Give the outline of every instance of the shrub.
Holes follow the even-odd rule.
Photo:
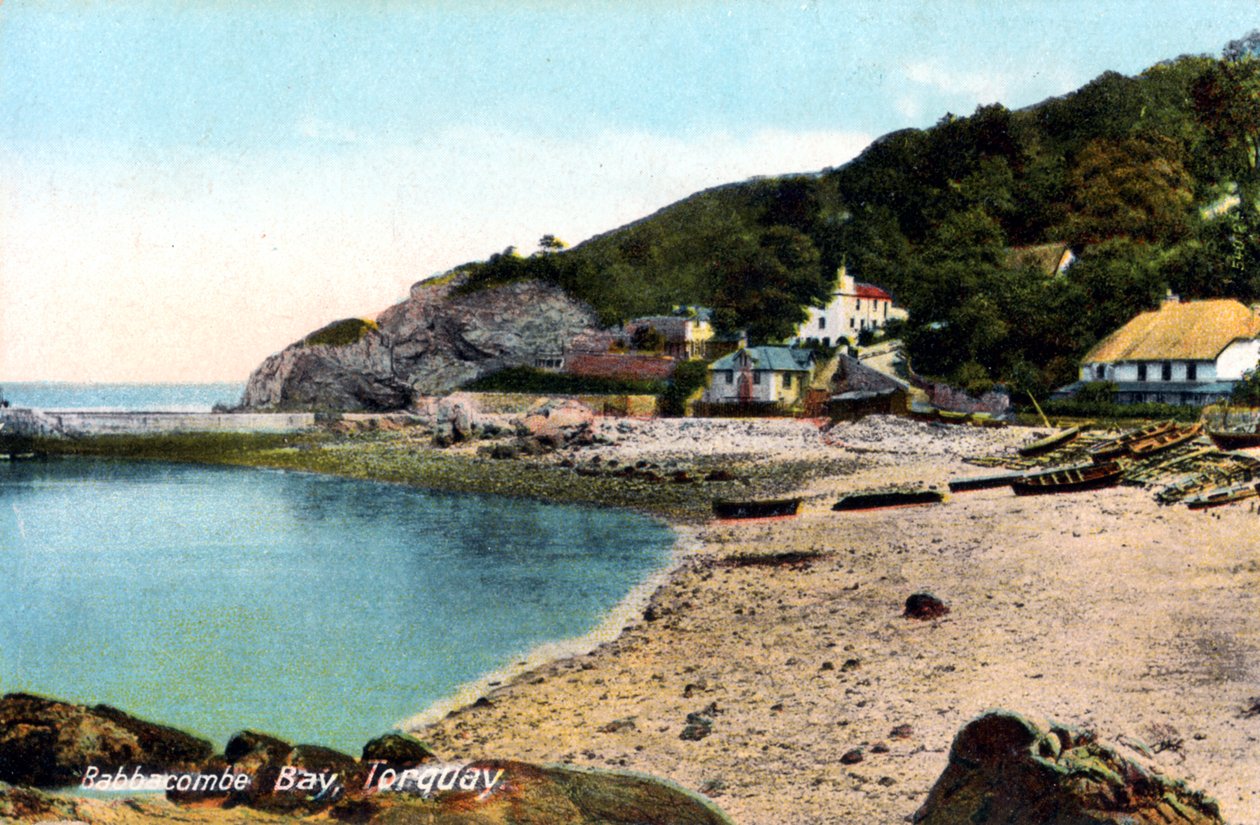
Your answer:
[[[678,365],[670,383],[660,395],[658,408],[662,416],[680,416],[685,414],[685,402],[696,390],[704,386],[708,377],[708,362],[700,360],[690,360]]]
[[[333,322],[305,337],[302,343],[306,346],[326,345],[331,346],[343,346],[357,342],[370,332],[378,329],[378,325],[372,320],[357,318],[349,318]]]

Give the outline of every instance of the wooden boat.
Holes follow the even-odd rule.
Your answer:
[[[793,516],[797,515],[801,501],[800,497],[785,499],[739,501],[717,500],[712,502],[713,512],[718,519],[745,519]]]
[[[1175,425],[1174,420],[1170,420],[1125,433],[1118,437],[1098,444],[1090,448],[1088,452],[1093,461],[1100,462],[1115,459],[1128,453],[1130,445],[1160,435],[1173,429]]]
[[[918,490],[904,491],[890,490],[851,494],[842,498],[832,507],[833,511],[850,511],[942,503],[945,499],[945,493],[933,490]]]
[[[1012,482],[1011,486],[1016,495],[1031,495],[1073,492],[1097,489],[1113,486],[1119,483],[1123,475],[1123,469],[1119,463],[1113,461],[1097,464],[1059,469],[1026,477]]]
[[[1208,430],[1207,434],[1216,446],[1223,450],[1240,450],[1260,448],[1260,432],[1249,432],[1222,430]]]
[[[1254,497],[1260,493],[1255,485],[1249,483],[1215,488],[1184,499],[1187,506],[1191,509],[1205,509],[1224,505]]]
[[[1080,433],[1080,428],[1072,427],[1049,435],[1026,445],[1017,451],[1020,456],[1028,457],[1042,454],[1073,441]]]
[[[1021,471],[981,476],[964,477],[951,480],[948,484],[950,492],[961,492],[1010,486],[1013,482],[1049,475],[1067,470],[1082,470],[1091,467],[1093,463],[1085,463],[1063,467],[1058,467],[1035,471]]]
[[[995,488],[1008,486],[1014,481],[1024,478],[1026,474],[1019,472],[1009,472],[997,474],[965,477],[951,479],[948,483],[949,492],[961,492]]]
[[[1128,445],[1128,452],[1136,458],[1144,458],[1182,444],[1198,436],[1202,432],[1203,424],[1199,422],[1188,426],[1175,426],[1169,430],[1132,443]]]

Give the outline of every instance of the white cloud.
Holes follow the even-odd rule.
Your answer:
[[[913,83],[936,90],[947,95],[962,96],[977,103],[984,104],[1008,100],[1011,89],[1011,77],[995,71],[971,72],[946,67],[936,62],[921,61],[905,64],[904,71],[906,79]]]
[[[196,155],[162,158],[102,158],[81,147],[18,159],[0,157],[7,178],[0,192],[0,245],[5,251],[0,281],[6,312],[0,335],[0,379],[53,378],[68,380],[147,380],[242,379],[263,357],[334,318],[374,314],[404,296],[414,281],[511,245],[530,251],[541,234],[552,233],[572,243],[642,217],[699,189],[756,176],[812,171],[846,162],[870,142],[870,136],[856,133],[763,131],[749,135],[707,134],[682,139],[640,132],[591,134],[560,138],[515,135],[481,128],[451,128],[414,145],[358,145],[240,157]]]

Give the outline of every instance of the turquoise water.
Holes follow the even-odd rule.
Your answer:
[[[208,412],[216,404],[235,405],[241,400],[245,384],[228,382],[191,384],[83,383],[49,382],[0,382],[0,396],[15,406],[49,409],[82,409],[115,411],[178,412]]]
[[[509,664],[540,642],[582,635],[667,556],[672,535],[663,524],[631,513],[477,496],[437,494],[396,486],[296,473],[109,461],[63,460],[0,464],[0,690],[34,692],[86,703],[101,702],[206,736],[220,747],[232,732],[246,727],[351,751],[470,680]]]

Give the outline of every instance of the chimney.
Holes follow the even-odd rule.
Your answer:
[[[850,294],[856,292],[855,282],[853,278],[847,274],[847,265],[842,264],[837,271],[837,291],[843,293]]]

